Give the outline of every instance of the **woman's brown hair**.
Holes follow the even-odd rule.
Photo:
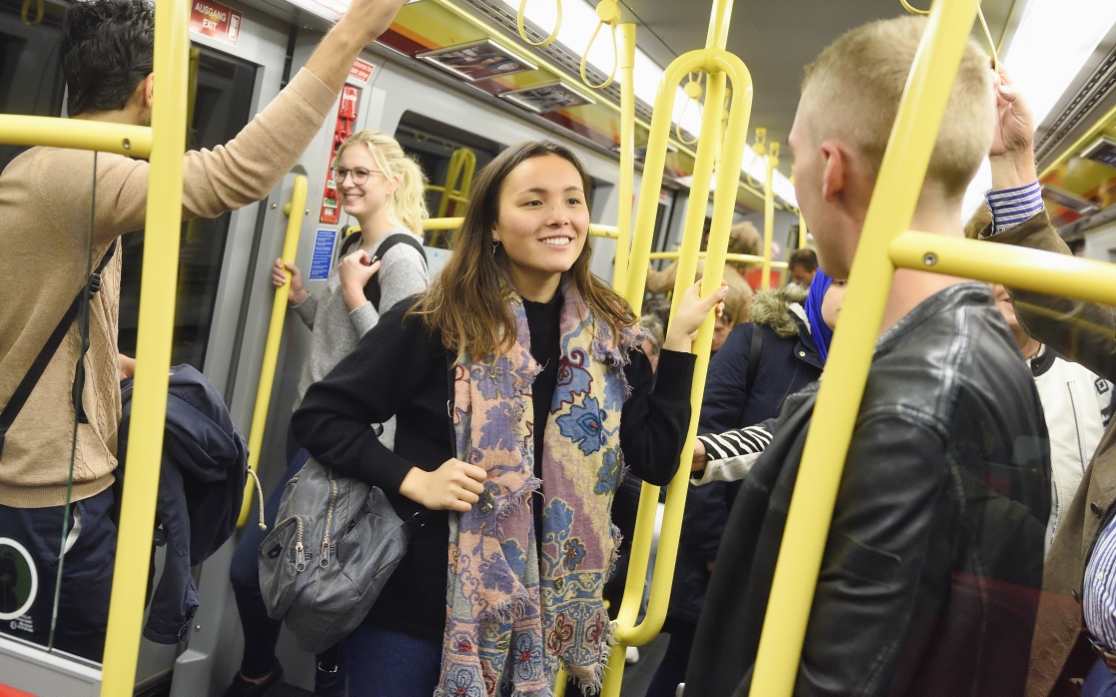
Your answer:
[[[494,250],[491,241],[491,231],[499,218],[499,195],[505,179],[518,165],[529,159],[551,155],[561,157],[572,164],[580,176],[587,197],[590,190],[590,179],[579,159],[568,148],[549,141],[529,141],[507,148],[482,170],[473,185],[469,204],[462,226],[453,238],[451,259],[409,312],[421,316],[428,329],[440,331],[443,344],[461,357],[467,352],[474,360],[480,360],[511,345],[517,335],[515,319],[504,297],[501,280],[507,278],[507,258],[502,246]],[[606,322],[615,338],[621,329],[635,325],[636,319],[630,306],[622,297],[590,272],[591,245],[587,237],[583,250],[566,275],[599,321]]]

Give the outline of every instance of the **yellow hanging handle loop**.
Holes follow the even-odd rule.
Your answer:
[[[21,13],[21,18],[24,24],[28,26],[36,26],[42,22],[45,10],[44,5],[44,0],[37,0],[36,5],[36,17],[32,20],[29,16],[29,11],[33,0],[25,0],[22,6]]]
[[[697,143],[698,137],[691,140],[686,140],[682,134],[681,125],[686,109],[691,102],[697,102],[700,108],[700,101],[704,91],[700,81],[691,73],[688,81],[684,88],[684,92],[688,99],[685,103],[675,126],[677,139],[683,144],[689,146]]]
[[[592,89],[599,90],[605,89],[612,84],[616,76],[619,60],[619,56],[617,47],[616,28],[621,18],[621,14],[615,0],[601,0],[597,6],[596,11],[599,21],[582,56],[580,64],[580,73],[583,83]],[[609,25],[611,31],[613,54],[613,67],[609,76],[602,84],[594,85],[589,81],[586,70],[589,52],[594,44],[601,28],[601,26]]]
[[[999,66],[998,56],[995,43],[992,38],[987,22],[979,5],[976,11],[989,45],[993,62],[993,67],[998,70]],[[901,4],[908,13],[916,15],[927,16],[930,14],[930,10],[922,10],[912,6],[907,0],[900,0]]]
[[[558,35],[562,22],[562,0],[556,0],[556,4],[557,14],[554,28],[552,32],[544,41],[536,43],[530,40],[527,35],[525,24],[525,13],[528,0],[521,0],[518,10],[517,17],[517,28],[522,40],[529,45],[535,47],[544,47],[549,45],[554,42]]]

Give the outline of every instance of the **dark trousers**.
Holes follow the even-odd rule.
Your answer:
[[[250,522],[237,545],[230,568],[230,576],[244,633],[245,645],[240,671],[244,677],[254,679],[269,675],[275,664],[275,651],[282,625],[281,621],[268,617],[260,588],[258,560],[258,549],[268,533]],[[264,517],[269,530],[274,526],[283,491],[288,480],[296,474],[309,458],[309,452],[296,446],[289,460],[289,465],[278,486],[269,494],[264,507]],[[338,668],[335,672],[315,671],[315,696],[320,697],[340,697],[344,696],[346,675],[343,650],[337,658]]]
[[[350,684],[350,697],[430,697],[437,686],[441,665],[442,645],[436,643],[375,625],[366,620],[342,642],[349,658]]]
[[[1098,657],[1083,684],[1081,693],[1082,697],[1116,697],[1116,676],[1103,660]]]
[[[685,681],[686,670],[696,631],[696,625],[682,621],[668,619],[668,626],[664,626],[664,631],[670,632],[670,641],[663,659],[658,667],[646,694],[646,697],[675,697],[677,686]]]
[[[109,489],[71,505],[68,533],[63,544],[64,506],[20,509],[0,505],[0,632],[98,662],[102,661],[118,530],[111,517],[114,501],[113,490]],[[62,568],[61,588],[57,583],[60,564]],[[55,594],[58,598],[58,612],[54,615]]]

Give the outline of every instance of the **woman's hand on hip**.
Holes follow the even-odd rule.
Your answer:
[[[400,487],[401,494],[431,510],[449,510],[459,512],[468,512],[484,492],[483,482],[488,478],[485,469],[456,459],[449,459],[436,470],[430,473],[414,466],[406,475]]]
[[[723,302],[728,292],[728,286],[723,281],[721,286],[707,297],[701,298],[701,282],[699,281],[686,290],[670,322],[670,326],[663,347],[669,350],[683,352],[690,351],[692,342],[706,317],[715,309],[719,315],[723,308]]]

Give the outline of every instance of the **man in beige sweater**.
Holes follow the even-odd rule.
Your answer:
[[[110,517],[121,403],[118,379],[117,340],[121,258],[117,252],[110,257],[89,310],[89,347],[84,359],[86,377],[80,401],[85,418],[79,420],[71,393],[82,344],[75,321],[3,439],[0,455],[0,566],[8,569],[0,578],[0,631],[97,661],[101,660],[117,532]],[[113,154],[38,147],[17,156],[0,175],[0,389],[2,411],[86,280],[90,234],[95,267],[119,235],[144,228],[149,163]],[[296,162],[333,109],[337,95],[358,53],[387,29],[404,0],[353,0],[351,7],[284,91],[227,146],[185,154],[183,218],[214,217],[264,198]],[[154,86],[152,78],[153,6],[145,0],[92,0],[75,4],[67,14],[60,47],[71,118],[149,125]],[[65,553],[55,628],[51,623],[59,556]],[[68,514],[68,534],[63,546],[63,518]],[[95,202],[91,187],[96,166]]]

